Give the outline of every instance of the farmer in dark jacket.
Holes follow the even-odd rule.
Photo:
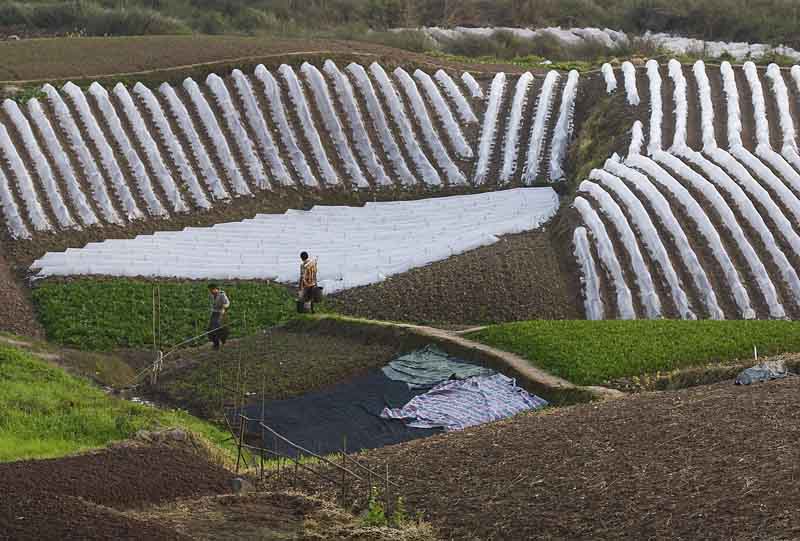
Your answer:
[[[216,284],[210,284],[208,288],[210,293],[211,307],[211,312],[209,326],[208,330],[210,339],[213,343],[213,348],[218,351],[227,339],[227,328],[224,327],[224,316],[227,310],[230,306],[230,302],[225,292],[220,289]]]

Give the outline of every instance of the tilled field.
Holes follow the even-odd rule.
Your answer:
[[[481,324],[536,319],[582,319],[578,285],[568,282],[569,278],[561,271],[559,257],[547,231],[536,231],[501,238],[500,242],[392,277],[379,284],[349,290],[330,298],[328,302],[333,310],[350,315],[382,320],[459,325]]]
[[[120,447],[96,453],[51,460],[23,461],[0,464],[0,539],[120,539],[124,538],[169,539],[180,538],[175,533],[154,525],[148,525],[122,515],[117,511],[170,501],[179,498],[227,493],[230,474],[222,468],[212,465],[195,455],[178,449],[155,447]]]
[[[425,511],[448,539],[798,539],[800,522],[795,511],[800,503],[797,454],[800,432],[798,409],[800,378],[794,378],[743,388],[729,382],[670,393],[649,393],[600,404],[589,404],[519,417],[512,420],[370,452],[365,456],[370,462],[391,464],[393,479],[403,485],[408,506]]]
[[[350,55],[352,61],[359,57],[387,59],[395,62],[488,72],[497,71],[520,73],[526,70],[512,64],[467,64],[375,44],[340,40],[312,39],[270,39],[233,36],[132,36],[128,37],[65,39],[38,39],[3,43],[4,60],[0,67],[0,79],[5,81],[56,80],[106,77],[120,80],[126,74],[149,75],[152,71],[153,80],[179,80],[190,74],[214,71],[215,66],[235,61],[239,64],[264,62],[276,64],[323,55]]]

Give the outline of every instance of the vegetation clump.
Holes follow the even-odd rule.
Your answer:
[[[647,31],[675,33],[709,40],[761,42],[799,47],[800,43],[796,30],[800,16],[800,9],[794,0],[775,0],[768,2],[752,2],[745,0],[712,0],[701,2],[690,0],[494,0],[463,0],[457,2],[446,0],[228,0],[221,2],[206,0],[128,0],[115,4],[98,0],[56,2],[52,0],[16,1],[0,1],[0,26],[63,34],[103,36],[111,35],[172,34],[194,32],[209,34],[237,33],[302,37],[326,31],[330,37],[395,41],[395,46],[425,47],[425,38],[419,35],[392,36],[387,29],[426,26],[565,27],[608,27],[639,35]],[[536,46],[541,50],[554,44],[540,43]],[[377,30],[371,38],[368,30]]]

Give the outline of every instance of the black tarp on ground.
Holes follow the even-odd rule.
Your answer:
[[[281,401],[270,401],[265,403],[265,424],[296,444],[318,454],[341,452],[344,437],[346,437],[348,452],[376,448],[424,437],[440,432],[439,430],[409,428],[402,421],[381,419],[379,415],[384,407],[402,407],[414,397],[427,391],[427,389],[410,390],[405,382],[392,381],[379,370],[374,370],[366,375],[328,389]],[[276,442],[274,437],[267,436],[264,443],[266,448],[294,456],[294,451],[280,441]],[[261,418],[261,403],[251,405],[242,410],[247,417],[256,419]],[[249,427],[250,432],[258,428],[254,424]]]

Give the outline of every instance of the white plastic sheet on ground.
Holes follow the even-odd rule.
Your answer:
[[[130,189],[117,161],[113,151],[92,112],[83,91],[73,83],[69,82],[64,85],[63,90],[73,101],[79,117],[89,137],[94,144],[98,151],[105,174],[100,176],[101,180],[107,175],[129,220],[142,219],[144,215],[137,205],[131,193]]]
[[[0,147],[11,172],[16,178],[16,184],[26,209],[29,221],[36,231],[51,231],[53,228],[38,197],[31,177],[16,149],[5,126],[0,123]]]
[[[169,123],[162,107],[151,90],[138,82],[133,89],[133,93],[141,99],[155,127],[156,132],[167,149],[168,156],[176,167],[181,180],[191,194],[196,206],[202,209],[210,208],[211,204],[203,190],[179,142],[175,133]]]
[[[516,171],[519,151],[519,136],[523,120],[522,114],[528,99],[528,94],[534,79],[530,72],[526,72],[517,81],[505,138],[505,142],[500,180],[504,182],[510,181]]]
[[[717,146],[714,124],[714,111],[712,102],[710,85],[705,68],[705,64],[701,61],[697,61],[694,65],[693,70],[698,88],[698,97],[700,105],[701,128],[703,144],[703,148],[713,148]]]
[[[631,131],[631,140],[628,151],[628,156],[639,155],[642,153],[644,142],[644,131],[642,121],[636,120],[632,126]]]
[[[727,193],[743,218],[762,240],[765,248],[772,258],[782,277],[793,293],[796,300],[800,300],[800,280],[796,272],[777,243],[771,231],[751,201],[740,187],[724,173],[714,174],[715,182],[707,180],[677,157],[667,153],[660,153],[653,158],[675,172],[678,176],[697,190],[708,200],[727,228],[742,252],[755,252],[727,201],[723,198],[718,189],[717,184]]]
[[[449,74],[443,70],[438,70],[434,76],[437,81],[443,88],[445,92],[455,104],[461,119],[464,123],[477,123],[478,119],[461,90]]]
[[[325,183],[330,186],[339,184],[340,180],[336,171],[330,161],[322,142],[311,113],[304,91],[296,74],[291,66],[284,64],[279,67],[278,72],[283,78],[287,85],[290,99],[295,108],[295,112],[299,121],[304,136],[311,146],[312,153]]]
[[[587,320],[602,320],[605,316],[605,309],[600,290],[600,280],[596,263],[592,254],[588,238],[587,230],[583,227],[577,227],[573,233],[574,253],[581,271],[581,280],[583,287],[585,313]]]
[[[179,212],[187,212],[189,208],[184,201],[171,173],[166,166],[156,143],[147,127],[144,119],[135,104],[128,90],[122,83],[118,83],[112,91],[122,105],[123,112],[139,145],[144,149],[145,156],[155,174],[156,179],[163,190],[174,211]]]
[[[615,176],[625,179],[639,191],[654,210],[655,218],[662,223],[669,235],[673,238],[684,267],[692,278],[696,289],[699,293],[709,315],[710,319],[724,319],[724,314],[718,303],[716,295],[707,275],[698,258],[682,226],[675,215],[668,201],[646,176],[623,166],[612,160],[608,160],[605,165],[605,169]],[[629,156],[629,160],[633,157]]]
[[[166,100],[179,129],[188,140],[193,155],[198,164],[200,177],[205,181],[214,199],[220,200],[229,199],[230,196],[220,179],[220,175],[212,162],[195,126],[190,117],[186,107],[169,84],[164,83],[159,87],[159,91]],[[140,88],[139,93],[147,99],[147,93]],[[155,99],[151,104],[155,106]]]
[[[575,103],[577,92],[577,88],[579,80],[579,74],[576,70],[572,70],[569,74],[562,95],[559,116],[555,126],[551,142],[551,149],[549,173],[549,179],[552,181],[563,180],[565,176],[563,168],[563,163],[565,159],[567,150],[572,134]]]
[[[301,67],[301,71],[309,83],[317,108],[320,113],[329,136],[336,149],[351,183],[363,188],[368,188],[369,184],[356,160],[332,101],[327,82],[320,71],[309,63],[304,63]]]
[[[382,418],[403,420],[407,426],[421,429],[443,428],[447,431],[455,431],[482,424],[501,420],[526,411],[546,406],[547,402],[517,386],[515,381],[501,374],[495,374],[490,376],[478,376],[462,380],[445,381],[424,394],[415,397],[401,408],[392,409],[386,408],[379,414]]]
[[[466,178],[454,163],[445,147],[441,141],[428,112],[425,103],[413,78],[403,69],[398,67],[393,72],[409,103],[413,117],[422,132],[422,138],[432,154],[434,162],[444,173],[449,185],[460,185],[466,183]]]
[[[671,297],[682,319],[697,319],[690,307],[690,302],[653,221],[642,203],[621,179],[603,170],[595,170],[591,171],[590,179],[598,182],[617,197],[625,207],[631,218],[632,226],[638,230],[638,235],[653,261],[658,264],[668,286]]]
[[[480,185],[486,182],[493,150],[495,146],[497,137],[497,128],[499,117],[500,107],[506,86],[506,77],[505,73],[498,73],[493,80],[486,112],[484,116],[484,120],[478,150],[478,157],[473,181],[475,185]]]
[[[740,283],[738,275],[733,265],[729,264],[723,253],[722,243],[718,243],[707,221],[703,218],[700,205],[693,197],[690,192],[667,171],[651,160],[645,158],[631,161],[631,164],[643,170],[671,193],[684,206],[691,217],[700,224],[700,231],[706,237],[713,252],[721,264],[735,299],[744,317],[749,319],[749,313],[746,308],[747,304],[747,294],[744,290],[744,284]],[[731,214],[725,213],[724,206],[715,209],[722,213],[723,223],[733,235],[737,245],[769,308],[771,317],[780,318],[785,316],[785,312],[779,300],[774,286],[761,260],[744,235],[738,236],[741,230]],[[712,190],[706,190],[707,195],[711,197],[712,207],[715,200]]]
[[[355,95],[352,84],[345,74],[341,72],[334,62],[326,59],[324,66],[324,71],[333,81],[334,88],[349,123],[350,127],[348,132],[352,138],[354,145],[368,172],[379,186],[386,186],[391,184],[391,180],[387,176],[383,165],[377,154],[369,137],[364,119]]]
[[[675,111],[674,113],[675,117],[674,134],[672,148],[673,149],[686,147],[687,135],[688,113],[687,84],[681,63],[674,59],[670,59],[668,66],[669,77],[673,80],[674,89],[673,96]]]
[[[147,206],[150,215],[168,217],[168,212],[154,192],[152,181],[142,160],[138,154],[126,132],[105,88],[95,82],[89,87],[89,94],[93,96],[98,106],[103,124],[109,129],[112,139],[123,155],[128,166],[131,176]],[[112,153],[107,153],[107,142],[99,146],[102,158],[107,167],[117,163]],[[100,138],[100,134],[93,136],[96,142]],[[94,127],[89,127],[90,133],[94,133]],[[112,174],[116,175],[115,169],[111,168]]]
[[[47,95],[57,121],[66,132],[67,140],[92,190],[95,200],[98,204],[105,220],[110,223],[121,224],[122,220],[111,202],[104,180],[69,109],[56,89],[47,83],[42,89]],[[58,141],[38,102],[32,100],[29,105],[32,116],[39,126],[50,126],[50,131],[42,131],[50,148],[56,148]],[[67,165],[60,161],[63,166]]]
[[[656,152],[662,150],[662,133],[663,109],[661,89],[662,85],[662,80],[660,75],[658,62],[654,60],[649,60],[646,65],[649,82],[651,115],[650,118],[650,135],[648,149],[648,154],[652,155]]]
[[[746,319],[752,319],[755,315],[752,308],[749,295],[727,250],[716,228],[711,221],[706,211],[697,201],[691,193],[687,190],[670,175],[662,170],[656,170],[654,175],[650,178],[665,189],[673,199],[677,201],[697,227],[698,232],[710,249],[725,278],[726,285],[734,299],[739,310],[739,314]],[[630,156],[626,162],[627,165],[615,164],[608,168],[611,172],[638,185],[649,181],[646,176],[628,167],[641,167],[646,170],[646,159],[641,156]]]
[[[601,68],[602,73],[606,84],[606,91],[609,95],[617,90],[618,84],[616,76],[613,67],[608,63],[604,63]]]
[[[636,75],[636,69],[631,62],[626,61],[622,64],[622,68],[627,99],[630,105],[637,106],[640,104],[640,99],[637,86]]]
[[[360,91],[364,98],[368,112],[389,161],[393,166],[396,176],[403,185],[410,186],[417,184],[417,180],[411,172],[389,127],[388,122],[372,82],[364,68],[358,64],[352,63],[345,69],[354,77],[354,83]]]
[[[260,215],[245,221],[140,236],[134,239],[115,239],[64,252],[47,254],[33,265],[41,276],[98,274],[120,276],[176,277],[195,279],[267,279],[290,283],[297,281],[299,250],[305,250],[319,258],[319,278],[327,293],[382,281],[389,276],[495,242],[498,236],[536,229],[556,214],[559,203],[557,194],[551,188],[519,188],[500,192],[419,200],[368,204],[363,207],[316,207],[310,211],[290,211],[281,215]]]
[[[22,139],[23,146],[31,158],[33,167],[38,177],[41,181],[51,208],[60,227],[67,228],[79,227],[66,206],[54,177],[53,172],[35,137],[30,124],[27,119],[22,113],[17,103],[12,100],[8,99],[3,102],[3,108]],[[17,155],[9,160],[19,162],[24,170],[24,165]],[[28,174],[27,171],[17,171],[17,174]],[[17,169],[18,165],[12,165],[12,169]],[[16,149],[9,149],[16,155]]]
[[[2,207],[6,225],[12,238],[15,239],[29,239],[31,235],[21,216],[11,191],[10,186],[4,172],[0,168],[0,204]]]
[[[462,75],[462,81],[465,83],[469,90],[473,99],[483,99],[484,95],[483,91],[480,85],[469,72],[464,72]]]
[[[393,83],[383,68],[377,63],[372,63],[369,69],[376,81],[386,101],[391,116],[400,133],[404,146],[416,168],[419,177],[427,184],[437,186],[442,184],[441,178],[422,150],[413,129],[407,114],[405,106]]]
[[[235,144],[239,151],[241,158],[248,173],[255,183],[255,187],[262,190],[271,188],[262,163],[255,151],[255,147],[243,124],[241,117],[234,105],[229,91],[223,79],[212,72],[206,79],[206,85],[213,95]],[[241,187],[236,190],[242,195],[248,195],[249,189],[245,190]]]
[[[636,319],[636,314],[633,304],[632,294],[625,280],[623,271],[606,228],[599,216],[586,199],[580,196],[575,198],[573,205],[578,211],[586,227],[591,234],[600,260],[608,275],[616,296],[619,319],[627,320]]]
[[[274,181],[283,186],[293,186],[294,184],[267,125],[263,112],[250,80],[241,70],[235,69],[231,75],[237,91],[243,103],[246,120],[251,128],[261,152],[265,158]]]
[[[645,311],[645,317],[649,319],[656,319],[662,316],[661,302],[653,281],[649,268],[645,262],[636,239],[636,235],[633,231],[622,209],[610,195],[599,185],[585,180],[579,187],[579,193],[590,195],[596,202],[598,207],[615,229],[621,241],[621,245],[627,254],[626,258],[630,260],[634,278],[639,291],[640,300]]]
[[[255,68],[255,77],[260,80],[264,87],[264,93],[274,122],[284,147],[289,155],[291,162],[301,181],[304,186],[315,187],[320,184],[312,172],[303,152],[298,146],[297,137],[288,119],[280,88],[275,78],[262,64]]]
[[[436,115],[444,127],[447,136],[457,155],[461,158],[466,159],[470,159],[474,157],[474,152],[467,142],[457,121],[451,109],[438,87],[430,76],[417,68],[414,73],[414,77],[421,85]]]
[[[75,172],[61,143],[58,139],[49,120],[45,114],[38,100],[34,98],[28,101],[27,108],[32,124],[37,128],[43,141],[44,147],[53,160],[56,171],[64,183],[72,203],[84,225],[88,226],[97,224],[99,220],[82,190],[75,176]]]
[[[215,115],[198,84],[191,77],[184,80],[183,86],[197,112],[203,126],[227,175],[233,190],[237,195],[250,195],[251,193],[234,157],[228,142],[224,135]]]
[[[527,153],[527,157],[523,173],[523,180],[525,184],[532,184],[539,175],[540,162],[544,151],[547,128],[552,109],[552,104],[555,94],[556,86],[560,77],[558,72],[551,70],[546,76],[539,94],[536,112],[531,129],[530,140]]]

